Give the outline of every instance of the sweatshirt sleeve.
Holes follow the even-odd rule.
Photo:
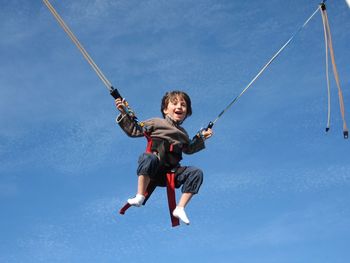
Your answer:
[[[143,132],[139,129],[134,121],[126,114],[119,114],[116,119],[116,121],[123,131],[130,137],[140,137],[144,136]]]
[[[183,148],[183,152],[186,154],[192,154],[204,149],[205,147],[204,139],[201,137],[196,136],[191,140],[190,141],[188,145],[187,145]]]

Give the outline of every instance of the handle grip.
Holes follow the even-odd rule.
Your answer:
[[[211,129],[214,125],[215,124],[211,121],[210,121],[206,129],[207,131],[207,129]]]
[[[122,97],[117,89],[114,89],[112,86],[112,90],[110,92],[111,96],[115,99],[119,99],[118,98],[122,99]]]

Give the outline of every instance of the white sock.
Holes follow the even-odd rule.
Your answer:
[[[189,225],[190,223],[189,219],[188,218],[184,209],[184,207],[181,207],[177,206],[174,210],[172,214],[173,214],[174,217],[178,218],[186,224]]]
[[[140,194],[138,194],[133,198],[131,198],[127,200],[128,203],[133,206],[140,207],[143,203],[145,199],[145,196]]]

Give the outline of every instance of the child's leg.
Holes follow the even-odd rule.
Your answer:
[[[190,222],[188,218],[184,209],[192,197],[193,195],[193,193],[183,193],[181,197],[177,206],[173,212],[173,216],[174,216],[182,220],[185,224],[189,224]]]
[[[188,218],[184,209],[187,205],[193,196],[193,195],[198,193],[200,187],[203,181],[203,173],[200,169],[193,167],[184,167],[184,169],[181,173],[177,175],[176,182],[177,185],[182,185],[182,195],[178,203],[176,208],[173,212],[174,216],[181,219],[184,223],[189,224],[190,222]]]
[[[184,207],[182,208],[186,207],[186,206],[189,202],[191,199],[193,195],[193,193],[183,193],[181,196],[181,197],[177,206],[180,207]]]
[[[131,205],[138,207],[140,207],[143,203],[145,199],[145,193],[150,181],[150,176],[140,175],[138,177],[138,182],[137,193],[135,197],[133,198],[128,199],[127,202]]]
[[[180,174],[177,174],[176,179],[176,186],[178,186],[182,185],[182,195],[179,201],[178,206],[182,207],[186,207],[193,195],[197,194],[200,188],[203,181],[203,172],[199,169],[198,168],[189,166],[190,167],[181,167],[180,169],[182,170]]]
[[[147,188],[150,182],[150,177],[146,175],[139,175],[138,177],[138,181],[137,194],[142,195],[144,196]]]
[[[142,205],[145,199],[145,193],[148,186],[150,182],[150,176],[155,175],[158,168],[159,162],[158,158],[156,155],[149,153],[145,153],[140,156],[138,163],[139,163],[139,165],[137,171],[138,176],[138,180],[137,193],[135,197],[127,200],[130,205],[136,206],[138,207]]]

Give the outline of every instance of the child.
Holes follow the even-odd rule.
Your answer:
[[[186,118],[192,114],[191,101],[189,97],[185,92],[179,91],[172,91],[166,93],[162,99],[161,106],[161,111],[164,118],[153,118],[144,122],[144,126],[153,143],[151,153],[144,153],[139,157],[137,173],[138,177],[138,182],[137,193],[135,197],[127,200],[129,204],[137,207],[141,206],[145,199],[145,192],[151,180],[157,182],[157,185],[165,186],[165,171],[177,168],[175,182],[177,188],[182,185],[182,195],[172,215],[176,217],[186,224],[190,223],[188,218],[184,209],[194,194],[197,194],[203,180],[203,174],[200,169],[190,166],[181,167],[179,163],[182,158],[182,152],[186,154],[192,154],[205,148],[204,141],[213,135],[211,129],[204,130],[197,136],[191,140],[188,135],[185,129],[180,126]],[[144,134],[124,111],[126,104],[125,100],[116,99],[116,107],[121,113],[117,118],[117,122],[127,135],[131,137],[142,137]],[[172,151],[168,151],[171,146]]]

